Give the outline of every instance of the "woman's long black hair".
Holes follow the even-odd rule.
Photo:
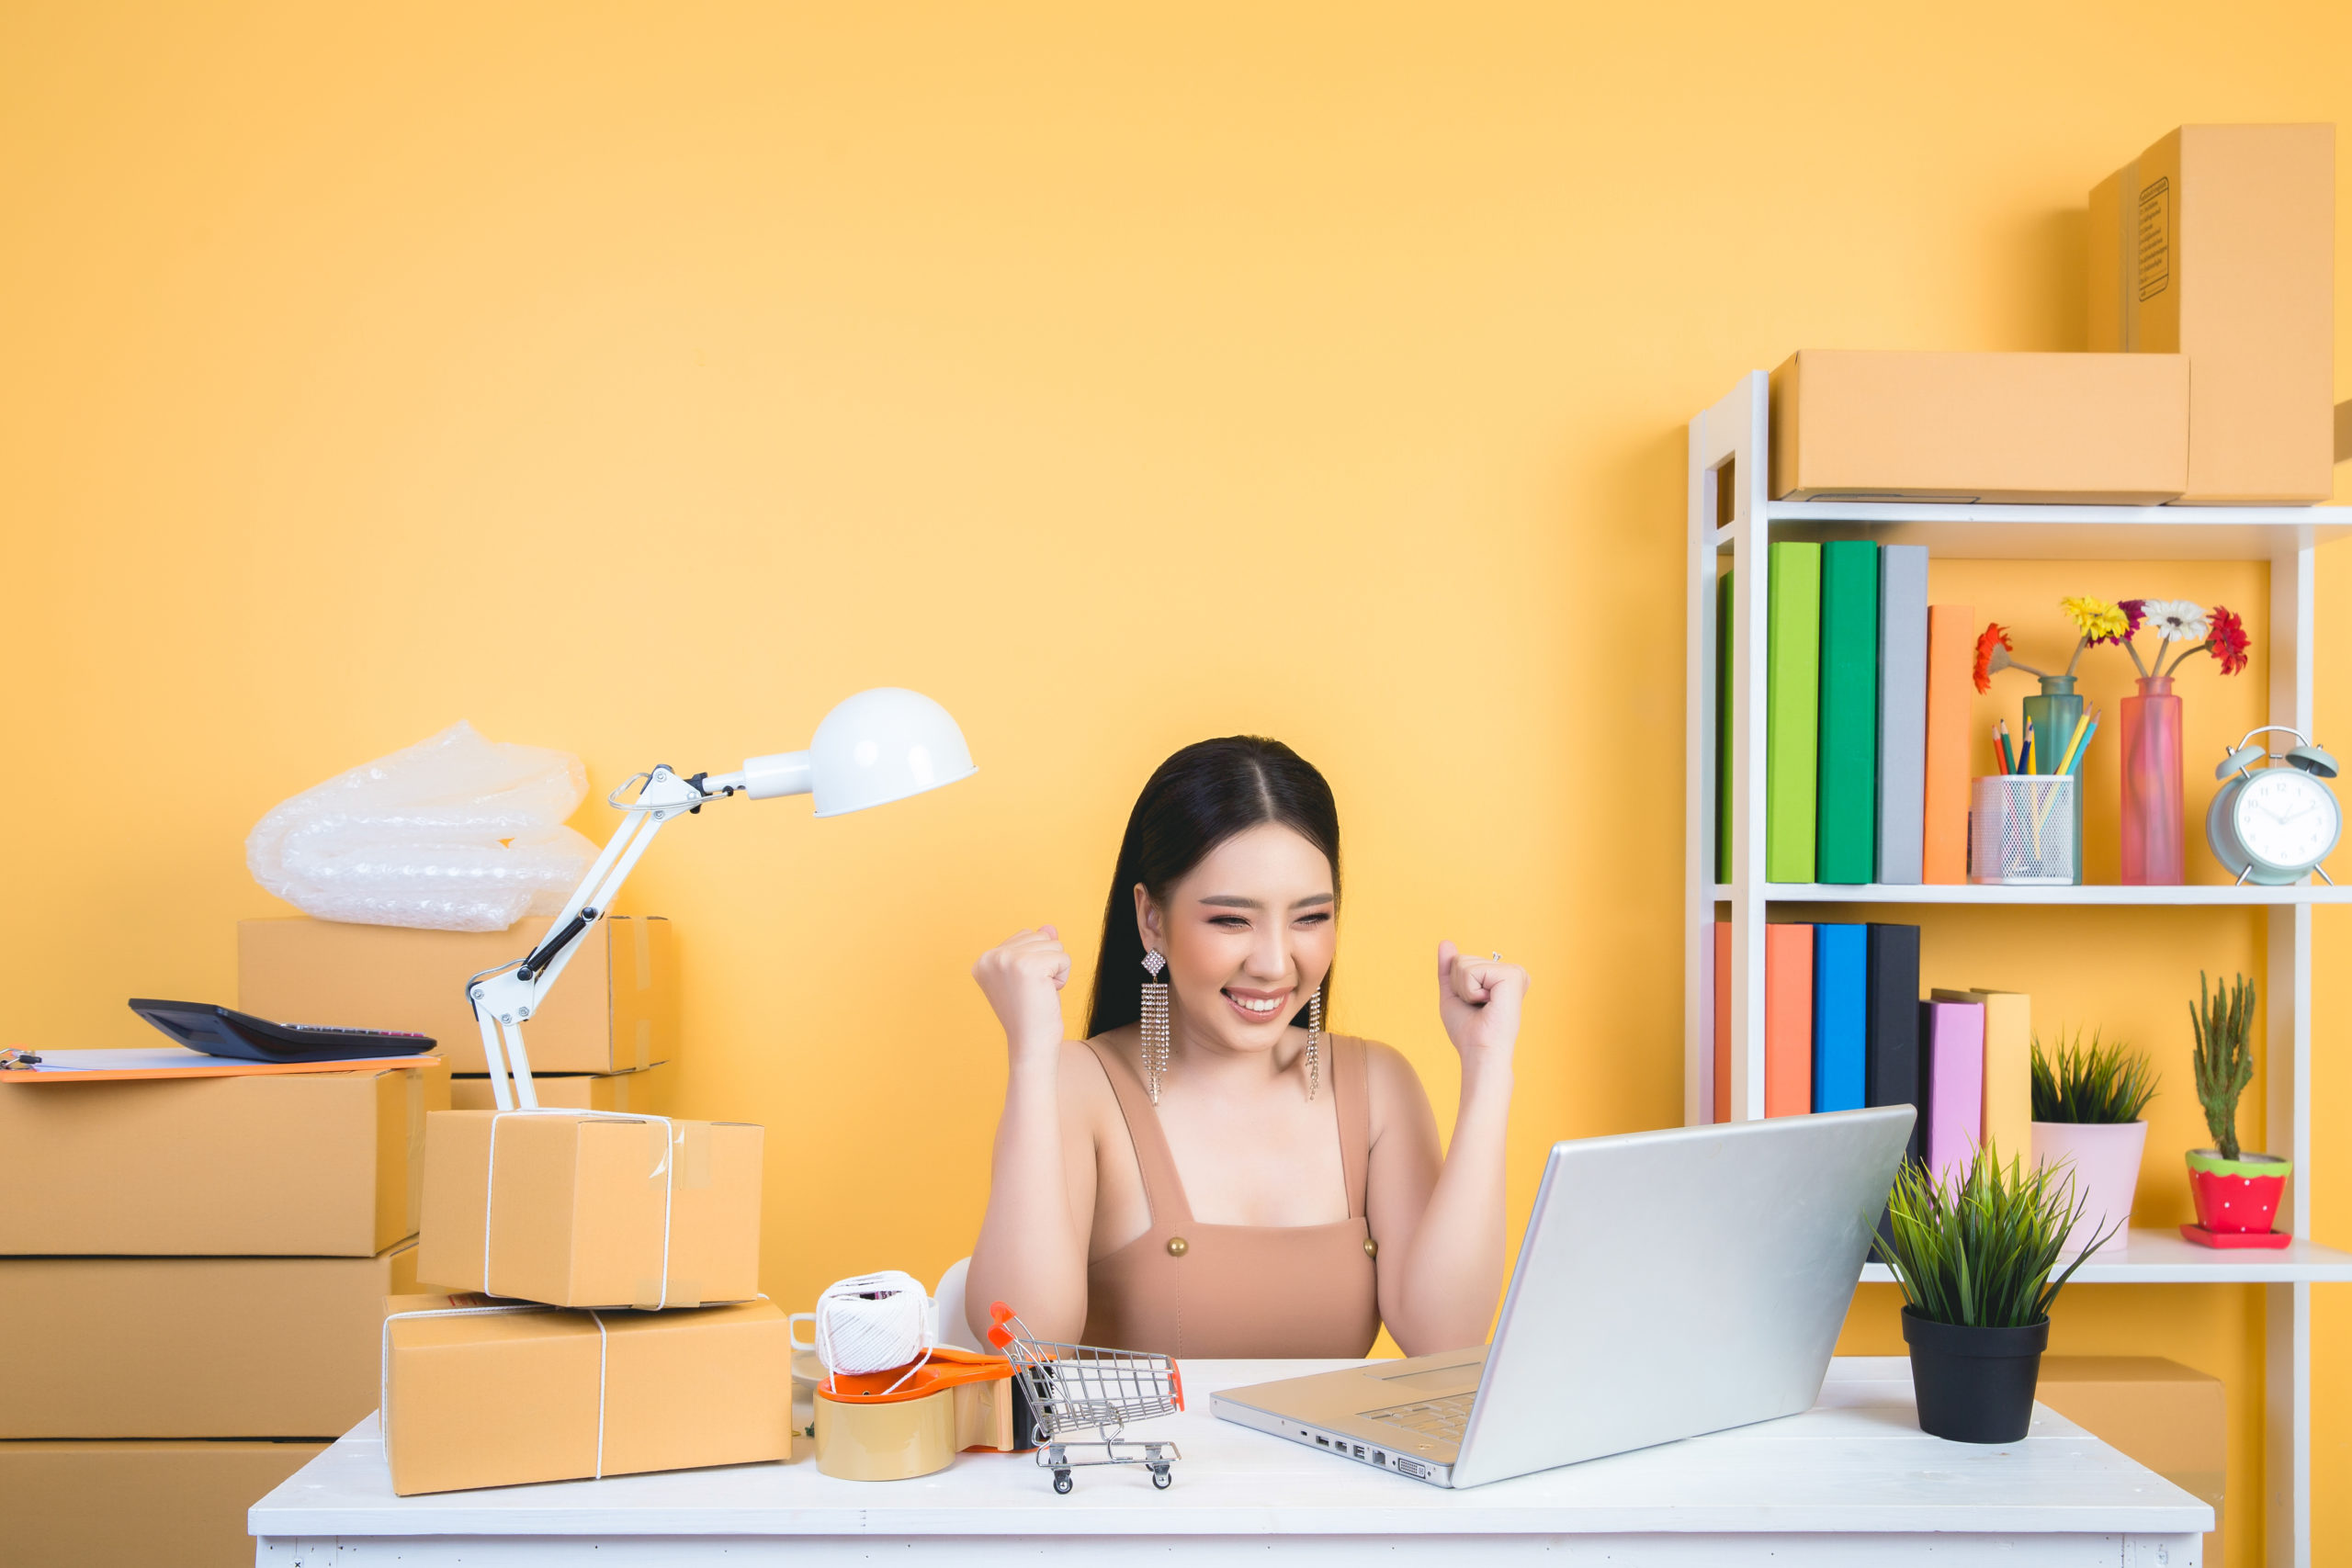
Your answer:
[[[1331,866],[1335,911],[1340,887],[1340,862],[1336,805],[1329,784],[1317,770],[1280,741],[1238,735],[1191,744],[1166,759],[1147,782],[1130,815],[1111,883],[1090,1010],[1088,1034],[1091,1038],[1139,1021],[1145,951],[1135,915],[1133,888],[1140,883],[1163,908],[1170,889],[1227,840],[1265,823],[1279,823],[1297,832],[1324,853]],[[1330,1003],[1328,976],[1324,990],[1327,1012]]]

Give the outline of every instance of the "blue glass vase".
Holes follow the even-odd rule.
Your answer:
[[[2023,713],[2035,736],[2034,773],[2055,774],[2084,709],[2084,700],[2075,690],[2075,676],[2041,676],[2040,694],[2024,699]],[[2072,882],[2077,886],[2083,884],[2083,791],[2079,781],[2072,792]],[[2074,771],[2079,778],[2082,769],[2079,762]],[[2017,742],[2022,746],[2022,733]]]

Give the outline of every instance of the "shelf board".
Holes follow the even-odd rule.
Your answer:
[[[2220,1250],[2188,1242],[2176,1229],[2137,1228],[2131,1231],[2128,1247],[2115,1255],[2103,1248],[2074,1274],[2071,1283],[2136,1283],[2323,1282],[2352,1281],[2352,1254],[2299,1238],[2279,1250]],[[1893,1272],[1875,1259],[1862,1266],[1861,1282],[1894,1283]]]
[[[2018,559],[2269,559],[2288,551],[2352,536],[2352,508],[2028,505],[1998,503],[1775,502],[1765,503],[1765,522],[1773,538],[1798,541],[1856,536],[1858,533],[1889,543],[1926,544],[1935,555],[1954,558]],[[1728,547],[1731,532],[1725,527],[1713,535],[1717,548]]]
[[[1977,905],[2005,907],[2236,907],[2352,905],[2352,886],[2300,885],[2282,886],[2211,885],[2142,886],[2104,885],[2024,886],[1962,885],[1838,885],[1771,883],[1764,886],[1765,903],[1863,903],[1917,905]],[[1731,886],[1717,884],[1713,891],[1715,901],[1727,902],[1734,897]]]

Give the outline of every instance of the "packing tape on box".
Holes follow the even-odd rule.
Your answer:
[[[632,1305],[639,1310],[661,1311],[673,1304],[670,1274],[671,1240],[674,1194],[684,1145],[691,1142],[699,1145],[700,1182],[688,1181],[689,1187],[709,1185],[709,1129],[706,1124],[681,1131],[668,1117],[586,1110],[538,1107],[496,1111],[491,1120],[483,1222],[484,1234],[482,1280],[484,1294],[495,1295],[491,1272],[492,1222],[497,1175],[496,1149],[499,1122],[513,1116],[555,1115],[588,1120],[610,1120],[644,1123],[658,1129],[659,1142],[648,1177],[660,1176],[663,1181],[663,1225],[659,1273],[657,1279],[639,1280]],[[675,1305],[684,1307],[702,1305],[698,1283],[690,1293],[681,1290]],[[688,1138],[688,1132],[700,1134],[699,1138]]]

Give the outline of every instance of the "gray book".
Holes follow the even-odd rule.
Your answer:
[[[1917,885],[1923,882],[1924,791],[1926,739],[1928,551],[1925,546],[1887,546],[1880,551],[1881,588],[1877,812],[1877,880],[1885,885]]]

